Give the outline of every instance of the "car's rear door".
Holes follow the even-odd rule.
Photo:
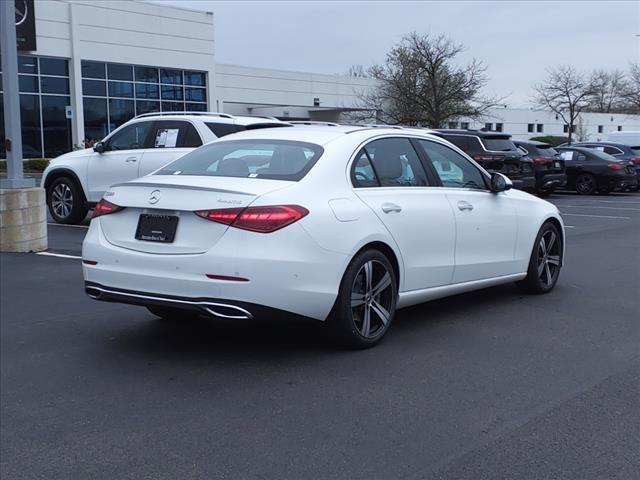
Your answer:
[[[396,136],[380,138],[369,142],[359,151],[352,167],[352,181],[357,195],[367,204],[383,223],[399,247],[404,267],[403,290],[408,291],[450,284],[453,271],[455,236],[455,224],[452,210],[442,190],[429,184],[426,173],[412,142],[408,137]]]
[[[517,236],[517,211],[513,201],[509,197],[509,192],[493,193],[488,189],[487,178],[473,163],[456,151],[442,143],[427,139],[417,141],[442,184],[440,188],[446,196],[455,215],[456,227],[455,252],[455,270],[453,276],[453,284],[497,277],[517,273],[518,265],[515,256],[515,251]]]
[[[138,176],[144,176],[177,159],[196,148],[202,145],[202,139],[193,124],[187,120],[156,120],[151,133],[149,147],[145,152],[140,168]]]

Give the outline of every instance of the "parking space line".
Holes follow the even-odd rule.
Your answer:
[[[640,211],[640,208],[617,207],[604,206],[586,205],[585,205],[562,205],[563,208],[585,208],[606,209],[623,210],[636,211]]]
[[[627,219],[628,221],[632,217],[614,216],[598,215],[580,214],[561,212],[562,217],[563,216],[575,216],[586,217],[599,218],[620,219]]]
[[[38,255],[55,257],[62,258],[70,259],[79,260],[83,257],[65,254],[50,252],[37,252],[34,254]]]
[[[84,225],[80,225],[64,224],[60,224],[51,222],[47,222],[47,225],[54,226],[64,227],[81,228],[88,229],[89,227]]]

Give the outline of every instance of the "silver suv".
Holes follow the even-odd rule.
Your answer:
[[[146,175],[200,146],[223,136],[246,129],[290,126],[289,124],[270,117],[237,116],[221,113],[199,112],[165,112],[139,115],[121,126],[91,148],[71,152],[60,156],[53,160],[44,172],[41,185],[46,191],[47,204],[52,217],[57,223],[73,224],[81,222],[91,207],[98,201],[110,186]]]

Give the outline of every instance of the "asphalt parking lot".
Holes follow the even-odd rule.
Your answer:
[[[69,255],[1,254],[1,442],[0,477],[7,479],[160,479],[168,478],[309,479],[313,478],[414,479],[636,479],[640,470],[640,193],[587,197],[565,194],[551,196],[567,223],[567,261],[556,289],[546,296],[525,296],[513,286],[498,287],[425,304],[400,312],[392,332],[378,348],[357,352],[336,350],[323,339],[321,326],[275,322],[225,322],[203,319],[184,325],[164,324],[142,308],[91,301],[84,294],[79,259],[85,228],[49,225],[50,253]]]

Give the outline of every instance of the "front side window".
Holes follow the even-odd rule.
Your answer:
[[[427,176],[416,152],[408,138],[382,138],[384,139],[375,140],[367,144],[364,149],[372,165],[381,186],[389,186],[393,187],[402,186],[427,186]]]
[[[441,181],[443,187],[481,189],[483,190],[487,188],[484,175],[476,166],[467,159],[450,148],[438,143],[426,140],[419,140],[419,144],[423,148]]]
[[[116,133],[107,141],[106,150],[112,151],[125,150],[130,150],[146,148],[147,144],[147,139],[153,122],[139,122],[125,127]]]
[[[184,175],[259,178],[280,180],[297,181],[304,177],[324,152],[319,145],[303,142],[280,140],[233,140],[216,142],[203,146],[167,165],[156,174],[161,175]]]

